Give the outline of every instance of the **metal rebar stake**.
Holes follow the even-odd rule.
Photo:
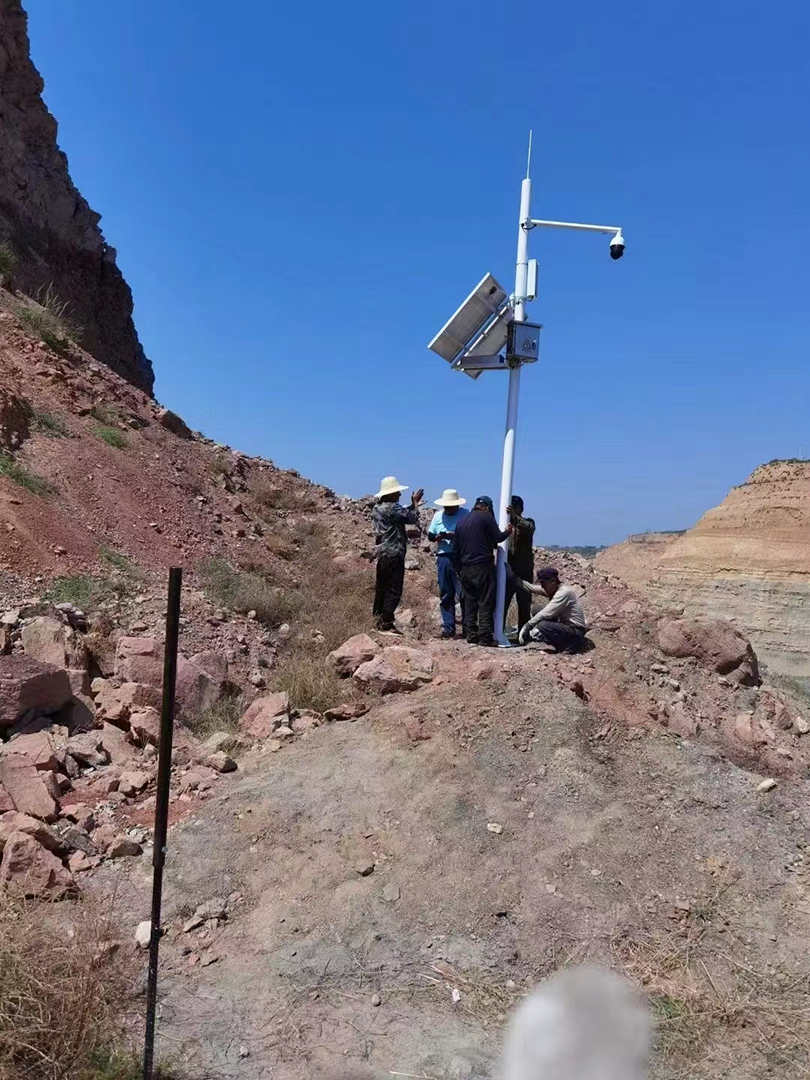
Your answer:
[[[153,1080],[155,1026],[157,999],[157,984],[159,952],[163,871],[165,861],[168,820],[170,777],[175,701],[181,589],[182,585],[182,568],[174,567],[170,569],[168,590],[159,755],[153,853],[153,884],[147,991],[147,1005],[143,1073],[144,1080]]]

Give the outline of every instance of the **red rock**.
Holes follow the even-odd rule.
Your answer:
[[[187,771],[180,779],[179,788],[181,793],[196,790],[204,791],[210,789],[216,778],[216,773],[210,768],[202,766],[195,766]]]
[[[406,716],[403,720],[403,725],[410,741],[425,741],[430,740],[431,736],[426,729],[423,721],[417,717],[411,716]]]
[[[682,618],[665,622],[658,630],[658,645],[666,655],[680,657],[694,657],[720,674],[741,685],[758,685],[760,681],[756,656],[750,642],[726,620],[702,618]]]
[[[32,620],[23,626],[20,635],[25,655],[35,660],[60,668],[77,670],[82,675],[86,673],[87,657],[82,638],[73,628],[52,616],[41,616]]]
[[[228,754],[220,750],[209,755],[205,759],[204,764],[219,773],[227,773],[237,770],[237,764]]]
[[[124,681],[147,684],[156,687],[162,686],[163,662],[163,650],[155,637],[123,637],[118,640],[116,648],[115,674]]]
[[[109,756],[104,749],[99,733],[95,731],[71,736],[65,744],[65,752],[82,766],[93,767],[99,767],[109,763]]]
[[[141,792],[148,786],[149,780],[149,776],[143,772],[135,770],[122,773],[119,780],[118,789],[122,794],[128,797],[133,797]]]
[[[4,754],[0,759],[0,784],[10,796],[16,810],[44,821],[54,822],[58,815],[58,803],[48,791],[39,772],[31,761],[23,755],[15,754]]]
[[[38,732],[14,737],[9,743],[0,745],[0,753],[7,752],[22,754],[29,758],[40,771],[56,771],[59,766],[59,754],[57,748],[57,741],[63,747],[65,741],[64,737],[58,739],[50,731],[44,730]]]
[[[382,647],[367,634],[362,633],[353,636],[332,652],[328,654],[327,659],[339,674],[343,676],[351,676],[360,665],[369,661],[380,653]]]
[[[16,810],[13,801],[7,791],[0,784],[0,814]]]
[[[123,835],[118,835],[107,848],[106,853],[107,857],[111,858],[128,857],[133,857],[142,854],[142,848],[140,844],[129,836]]]
[[[0,817],[0,854],[10,836],[16,832],[31,836],[45,847],[52,851],[58,851],[61,845],[59,839],[43,822],[17,811],[13,811]]]
[[[79,827],[89,832],[95,826],[95,816],[93,810],[85,804],[75,804],[63,808],[63,816],[69,820],[76,823]]]
[[[177,708],[180,714],[190,715],[203,712],[215,704],[223,695],[228,684],[228,668],[227,661],[217,653],[208,652],[196,655],[189,660],[181,656],[178,660],[176,691]]]
[[[161,408],[158,413],[157,418],[159,425],[180,438],[187,439],[191,439],[193,434],[181,417],[169,409]]]
[[[343,703],[330,708],[325,711],[324,716],[327,721],[347,721],[354,720],[366,714],[370,708],[368,704],[356,702],[354,703]]]
[[[264,738],[272,734],[276,728],[287,722],[289,711],[289,696],[285,693],[279,692],[263,696],[255,700],[248,708],[239,721],[239,728],[247,734],[257,738]]]
[[[378,656],[357,668],[353,678],[383,694],[415,690],[433,679],[434,662],[428,654],[422,651],[401,646],[393,646],[384,649]]]
[[[125,732],[120,728],[106,721],[98,735],[100,743],[112,763],[125,766],[131,763],[136,756],[137,752],[136,747],[129,741]]]
[[[46,849],[33,837],[21,832],[11,833],[5,844],[0,870],[0,887],[5,887],[10,893],[27,898],[47,897],[56,900],[66,895],[73,887],[72,877],[59,858]]]
[[[20,654],[0,657],[0,729],[11,726],[31,709],[44,714],[55,713],[71,699],[72,691],[67,673],[51,665],[42,663]]]
[[[90,856],[82,850],[77,850],[70,853],[68,860],[68,867],[73,874],[87,871],[93,868],[99,861]]]
[[[734,724],[734,733],[736,737],[746,748],[755,750],[769,742],[766,735],[753,715],[746,713],[741,713],[736,716]]]
[[[160,738],[160,717],[154,709],[148,708],[133,712],[130,717],[130,730],[132,738],[136,741],[137,745],[144,746],[148,744],[158,746]]]

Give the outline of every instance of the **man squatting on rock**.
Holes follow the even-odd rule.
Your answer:
[[[396,477],[387,476],[382,481],[380,489],[376,495],[377,502],[372,511],[372,519],[376,542],[376,585],[373,612],[378,630],[385,632],[395,632],[394,615],[402,596],[404,580],[407,543],[406,526],[419,524],[418,507],[423,495],[423,489],[415,491],[407,508],[400,505],[401,494],[408,487],[398,483]]]
[[[521,629],[519,639],[521,643],[536,642],[556,651],[576,652],[581,649],[587,627],[584,613],[577,594],[572,587],[561,583],[557,569],[552,567],[546,567],[537,572],[537,586],[521,580],[517,583],[530,593],[545,595],[548,601]]]

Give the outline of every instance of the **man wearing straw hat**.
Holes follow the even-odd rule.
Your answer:
[[[401,598],[403,590],[407,544],[406,525],[419,523],[418,509],[423,493],[422,488],[413,493],[410,508],[399,505],[401,493],[408,487],[398,483],[396,477],[388,476],[382,480],[380,489],[375,496],[377,502],[372,511],[372,520],[376,541],[376,586],[373,612],[378,630],[385,632],[395,631],[394,615]]]
[[[443,627],[441,633],[441,638],[454,638],[456,634],[456,601],[460,597],[463,611],[463,600],[456,556],[454,538],[455,529],[460,520],[469,513],[464,507],[466,500],[460,497],[456,489],[445,489],[441,497],[435,501],[435,505],[440,508],[435,514],[428,529],[427,535],[429,540],[437,543],[437,575],[440,594],[440,603]]]

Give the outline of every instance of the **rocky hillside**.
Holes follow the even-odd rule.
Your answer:
[[[707,512],[692,529],[681,535],[658,534],[631,538],[599,554],[596,565],[634,585],[644,587],[663,604],[697,614],[727,618],[749,635],[761,659],[777,672],[810,679],[810,461],[777,461],[758,467],[743,485],[734,488],[719,506]]]
[[[154,379],[151,364],[143,353],[132,318],[133,305],[131,291],[116,264],[116,253],[106,242],[99,226],[100,215],[92,210],[71,181],[66,157],[57,144],[57,123],[42,101],[43,81],[30,58],[26,15],[19,0],[0,0],[0,242],[8,241],[17,258],[15,282],[20,291],[32,297],[41,296],[50,285],[60,302],[69,304],[71,316],[82,329],[81,339],[87,352],[138,387],[151,393]]]

